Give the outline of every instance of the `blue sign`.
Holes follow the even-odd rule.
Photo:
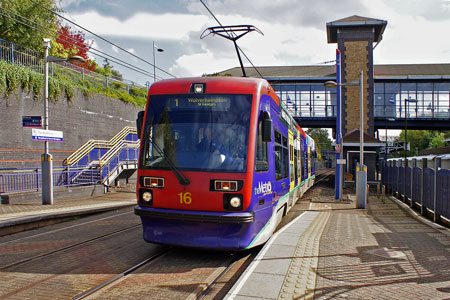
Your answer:
[[[42,116],[23,116],[22,121],[23,119],[23,127],[42,127]]]

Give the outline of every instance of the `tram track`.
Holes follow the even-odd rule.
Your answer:
[[[101,239],[115,235],[142,226],[139,224],[131,226],[113,232],[97,236],[93,238],[64,247],[48,252],[41,254],[12,263],[0,267],[0,271],[2,271],[9,268],[14,267],[42,258],[52,255],[78,247],[91,243],[95,242]]]
[[[73,300],[90,299],[122,299],[122,295],[129,295],[130,291],[140,299],[195,299],[200,300],[219,299],[222,294],[226,294],[245,268],[257,254],[257,251],[234,252],[215,252],[173,247],[161,250],[157,253],[109,279],[72,298]],[[143,275],[147,279],[142,282]],[[183,265],[178,262],[185,262]]]
[[[322,172],[319,174],[317,174],[315,180],[314,185],[315,185],[324,180],[328,178],[329,176],[334,175],[334,171],[332,170],[324,170],[324,172]]]
[[[106,288],[113,284],[120,279],[130,274],[134,271],[140,268],[145,265],[154,261],[164,255],[167,255],[173,249],[171,248],[165,249],[159,252],[133,266],[121,273],[116,275],[108,280],[94,287],[83,293],[72,298],[72,300],[78,300],[85,299],[97,293],[101,293],[101,290]]]

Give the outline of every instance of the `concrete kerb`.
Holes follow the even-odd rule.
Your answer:
[[[0,216],[0,236],[2,236],[36,228],[44,226],[58,223],[69,220],[70,218],[108,211],[133,206],[137,204],[133,202],[126,203],[104,204],[94,206],[90,205],[75,207],[63,208],[46,211],[34,211],[23,214],[19,214],[16,216],[8,216],[2,220],[1,215]]]

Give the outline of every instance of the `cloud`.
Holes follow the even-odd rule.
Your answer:
[[[358,12],[362,12],[367,11],[367,7],[356,0],[342,0],[338,1],[332,0],[322,0],[318,1],[304,0],[205,0],[206,4],[211,11],[216,14],[227,15],[240,15],[244,17],[256,18],[256,19],[274,24],[283,24],[296,25],[319,28],[323,28],[326,22],[332,21],[339,15],[338,19],[349,15],[349,11]],[[187,7],[190,12],[195,13],[202,11],[209,14],[204,6],[196,0],[185,0]]]
[[[95,11],[91,11],[78,14],[71,14],[71,17],[78,23],[89,29],[95,28],[95,33],[100,35],[117,36],[141,39],[176,40],[187,40],[190,32],[198,30],[205,24],[208,19],[206,16],[167,13],[163,14],[137,13],[131,18],[125,20],[121,20],[115,17],[102,15]]]
[[[448,20],[450,15],[450,1],[446,0],[437,0],[415,1],[409,1],[405,5],[405,1],[399,0],[384,0],[384,4],[389,7],[393,8],[395,11],[404,15],[423,17],[425,19],[432,22]]]
[[[238,19],[244,24],[256,24],[264,32],[264,36],[252,31],[237,41],[239,46],[256,66],[313,64],[334,59],[335,45],[326,45],[326,36],[325,27],[321,30],[314,28],[307,28],[300,31],[297,26],[286,24],[274,24],[270,22],[234,15],[218,15],[217,17],[225,22]],[[192,32],[188,41],[183,42],[183,44],[195,44],[199,46],[189,51],[185,49],[184,54],[175,61],[171,68],[172,72],[184,76],[196,76],[205,73],[214,73],[230,68],[240,66],[233,42],[217,35],[211,35],[201,40],[198,39],[197,32]],[[251,63],[242,56],[245,66],[250,67]],[[215,20],[210,20],[210,24]]]

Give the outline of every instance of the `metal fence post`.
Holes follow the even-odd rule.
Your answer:
[[[438,172],[441,166],[441,158],[436,157],[435,160],[435,167],[434,186],[434,222],[438,223],[440,220],[440,216],[437,212],[437,205],[438,205],[437,201],[437,197],[438,177]]]
[[[39,168],[36,168],[36,191],[39,191]]]
[[[425,189],[425,170],[427,167],[427,158],[423,158],[422,161],[422,175],[421,194],[421,201],[420,199],[421,207],[421,215],[426,215],[427,210],[425,206],[424,205]]]
[[[417,161],[416,159],[412,159],[411,173],[410,188],[410,193],[411,197],[410,201],[410,207],[413,208],[415,207],[415,203],[413,197],[413,192],[414,174],[414,167],[415,169],[417,165]]]

